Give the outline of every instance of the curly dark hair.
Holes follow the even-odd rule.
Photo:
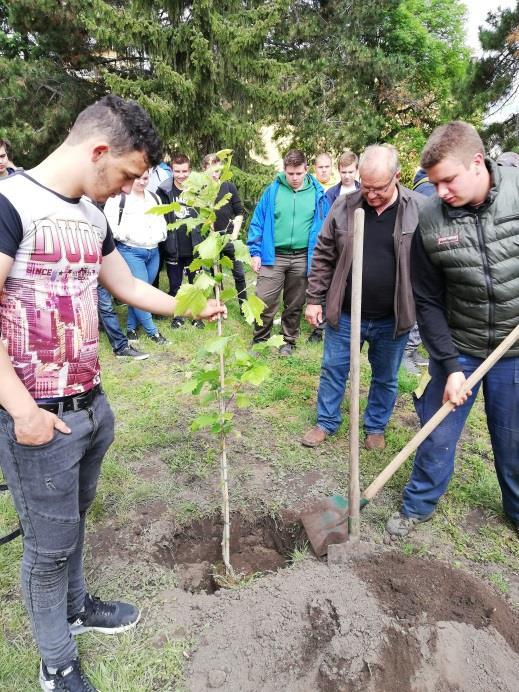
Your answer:
[[[160,163],[162,156],[162,143],[154,128],[150,116],[139,104],[132,100],[126,100],[118,96],[110,94],[89,106],[79,114],[71,129],[67,140],[71,145],[82,141],[94,132],[104,133],[109,139],[110,145],[115,155],[121,155],[133,150],[142,151],[145,155],[150,166]]]

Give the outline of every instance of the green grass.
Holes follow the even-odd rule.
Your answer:
[[[135,363],[114,359],[104,335],[101,340],[102,381],[116,415],[116,439],[105,459],[98,493],[89,517],[90,531],[115,523],[122,528],[133,523],[137,512],[158,502],[165,506],[164,521],[182,525],[220,509],[218,443],[205,431],[194,434],[188,429],[192,419],[205,409],[195,397],[181,396],[177,390],[196,351],[214,331],[214,325],[198,331],[189,325],[173,331],[166,320],[159,323],[159,329],[172,343],[161,348],[142,337],[140,345],[152,354],[148,360]],[[251,389],[251,409],[236,411],[234,430],[229,437],[231,507],[247,513],[275,516],[298,497],[297,485],[309,474],[318,474],[320,492],[348,494],[348,393],[343,406],[344,421],[338,434],[316,450],[303,448],[298,441],[307,428],[314,424],[322,345],[306,343],[310,330],[304,323],[295,355],[284,359],[273,353],[264,358],[273,373],[261,389]],[[478,400],[469,419],[466,432],[458,448],[456,473],[433,521],[422,526],[399,547],[407,555],[440,556],[485,576],[497,588],[505,594],[509,575],[519,570],[519,540],[503,520],[500,494],[495,475],[482,404]],[[175,572],[138,561],[120,562],[108,550],[106,555],[94,555],[88,547],[85,565],[90,585],[102,595],[133,598],[147,610],[140,627],[122,637],[83,636],[79,641],[85,669],[99,689],[114,691],[182,690],[184,652],[192,646],[189,640],[171,638],[161,619],[156,595],[176,585]],[[38,657],[21,600],[18,581],[21,546],[19,540],[0,548],[0,690],[23,692],[36,689]],[[387,431],[387,448],[382,452],[360,451],[361,488],[366,488],[418,429],[411,394],[419,380],[401,371],[399,378],[399,401]],[[399,507],[402,490],[409,476],[412,460],[408,460],[362,513],[361,531],[366,539],[381,541],[387,517]],[[16,516],[6,492],[0,495],[0,534],[16,526]],[[240,336],[248,348],[252,332],[232,306],[226,330]],[[365,407],[371,372],[363,352],[361,378],[361,409]],[[304,560],[308,550],[302,544],[290,556],[293,563]],[[119,313],[124,320],[125,308],[120,306]]]

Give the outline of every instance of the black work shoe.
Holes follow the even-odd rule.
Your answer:
[[[140,611],[135,605],[117,601],[111,601],[103,602],[99,598],[90,596],[88,593],[85,598],[85,605],[82,611],[68,619],[71,635],[81,634],[88,631],[98,631],[107,634],[114,634],[122,632],[132,628],[137,624],[140,618]]]
[[[201,320],[192,320],[192,324],[195,328],[200,329],[204,329],[205,327],[205,325],[203,321]]]
[[[159,345],[165,345],[169,343],[165,337],[160,334],[160,332],[155,333],[155,334],[148,337],[150,340]]]
[[[308,342],[311,343],[318,343],[322,342],[323,338],[323,334],[322,330],[317,330],[317,329],[312,332],[308,338]]]
[[[295,349],[295,345],[285,342],[279,349],[279,354],[282,356],[288,356],[292,355],[292,354]]]
[[[136,330],[132,330],[130,329],[128,330],[127,331],[127,338],[129,342],[134,342],[138,341],[138,336]]]
[[[143,360],[149,358],[149,354],[140,351],[133,347],[129,345],[117,351],[114,351],[114,355],[119,358],[131,358],[135,360]]]
[[[181,328],[184,324],[184,319],[181,317],[174,317],[171,323],[171,328],[176,329]]]
[[[50,673],[43,661],[40,661],[40,673],[39,678],[41,689],[45,691],[52,691],[61,690],[67,692],[98,692],[96,688],[91,684],[86,676],[82,673],[78,659],[75,659],[67,665],[59,669],[54,673]]]

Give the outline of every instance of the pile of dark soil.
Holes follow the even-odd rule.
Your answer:
[[[347,564],[330,566],[313,558],[261,578],[247,588],[195,594],[180,588],[163,593],[160,599],[159,629],[163,636],[191,635],[196,643],[189,653],[186,687],[193,692],[217,689],[228,692],[313,692],[317,690],[340,692],[417,692],[458,691],[463,692],[516,691],[519,668],[519,618],[498,595],[472,576],[437,561],[409,558],[379,546],[368,552],[354,553]],[[244,539],[245,523],[237,532]],[[248,547],[242,542],[242,553]]]

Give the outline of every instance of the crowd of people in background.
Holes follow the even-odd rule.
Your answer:
[[[100,385],[97,312],[116,357],[145,361],[151,354],[141,349],[140,335],[161,347],[168,344],[155,321],[168,317],[173,329],[204,327],[204,321],[226,316],[226,308],[211,298],[201,314],[176,315],[176,297],[185,278],[192,283],[200,270],[191,268],[201,236],[196,211],[183,196],[192,167],[188,155],[179,151],[163,162],[160,142],[148,116],[139,105],[110,95],[80,113],[64,143],[28,173],[15,168],[9,142],[0,138],[0,462],[23,528],[22,588],[41,656],[40,681],[42,689],[90,692],[94,689],[81,670],[74,635],[91,630],[113,633],[134,627],[141,615],[136,606],[118,601],[102,601],[89,593],[84,579],[82,559],[86,512],[93,500],[103,458],[113,439],[113,416]],[[389,144],[370,144],[359,154],[345,148],[335,163],[328,152],[317,153],[312,174],[305,153],[294,149],[285,154],[283,168],[263,191],[252,214],[247,235],[256,294],[264,303],[263,313],[251,333],[252,346],[269,338],[281,307],[282,358],[295,355],[303,313],[313,329],[308,341],[323,345],[315,424],[301,439],[303,445],[316,448],[338,431],[350,363],[353,218],[356,209],[365,210],[360,341],[367,342],[371,376],[364,418],[365,448],[374,451],[385,449],[385,431],[396,403],[400,365],[415,375],[428,363],[431,380],[415,403],[422,426],[447,399],[457,407],[419,447],[400,510],[386,524],[391,537],[405,536],[418,524],[431,518],[453,472],[456,445],[480,385],[466,392],[464,382],[516,325],[519,317],[519,154],[507,151],[495,162],[488,158],[475,128],[467,123],[453,122],[435,129],[428,141],[411,189],[402,184],[398,151]],[[519,346],[514,345],[483,379],[486,413],[505,514],[519,532],[518,397]],[[240,308],[247,297],[246,273],[234,250],[244,222],[244,208],[235,184],[226,180],[220,187],[214,230],[229,237],[223,253],[232,263],[232,275]],[[201,165],[217,181],[220,175],[218,156],[208,153]],[[178,203],[163,217],[146,213],[159,203]],[[114,299],[128,305],[125,331],[114,308]],[[161,267],[165,268],[168,290],[158,290]]]

